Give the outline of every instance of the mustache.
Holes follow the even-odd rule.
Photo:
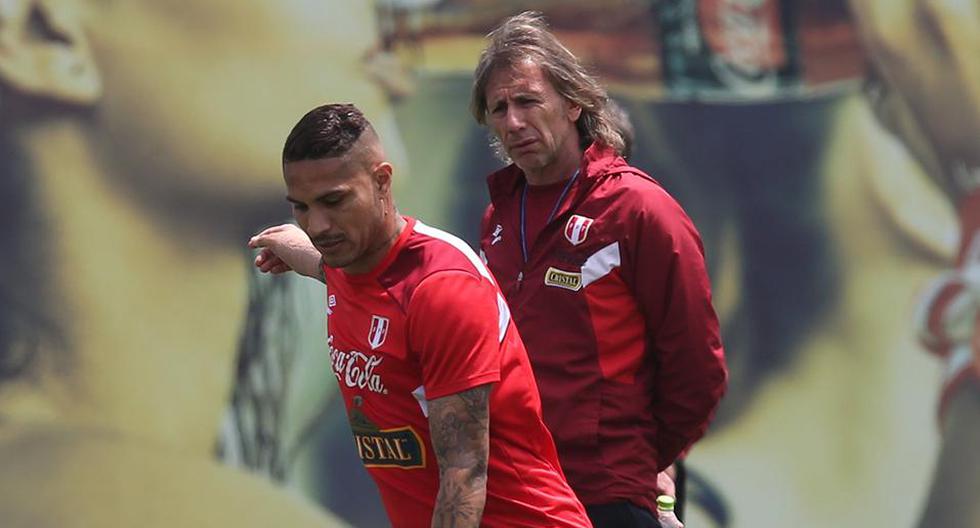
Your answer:
[[[311,239],[315,245],[328,245],[345,240],[346,236],[342,234],[327,234],[323,235],[319,235]]]

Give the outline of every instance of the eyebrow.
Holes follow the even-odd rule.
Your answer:
[[[528,88],[511,93],[508,97],[502,97],[498,99],[491,99],[490,102],[492,106],[497,106],[509,100],[519,100],[531,98],[540,98],[544,92]]]
[[[336,189],[325,192],[315,197],[312,201],[315,202],[323,200],[329,197],[346,194],[348,192],[348,188],[339,188],[341,189]],[[299,205],[305,205],[305,202],[295,199],[287,195],[286,200],[291,203]]]

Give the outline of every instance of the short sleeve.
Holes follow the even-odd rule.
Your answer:
[[[464,391],[483,384],[497,382],[500,378],[500,331],[497,291],[490,281],[463,271],[441,271],[426,278],[416,288],[409,303],[407,321],[409,346],[419,357],[426,397],[431,400]]]

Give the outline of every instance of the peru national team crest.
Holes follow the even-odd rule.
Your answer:
[[[565,227],[564,235],[569,242],[574,245],[578,245],[585,241],[590,227],[594,221],[593,219],[578,215],[573,215],[568,221]]]
[[[389,319],[378,315],[373,315],[368,339],[370,345],[372,350],[380,347],[384,342],[387,336],[389,325]]]

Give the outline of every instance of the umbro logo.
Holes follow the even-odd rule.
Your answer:
[[[491,240],[490,244],[491,246],[501,241],[503,228],[501,224],[496,224],[493,232],[491,236]]]

